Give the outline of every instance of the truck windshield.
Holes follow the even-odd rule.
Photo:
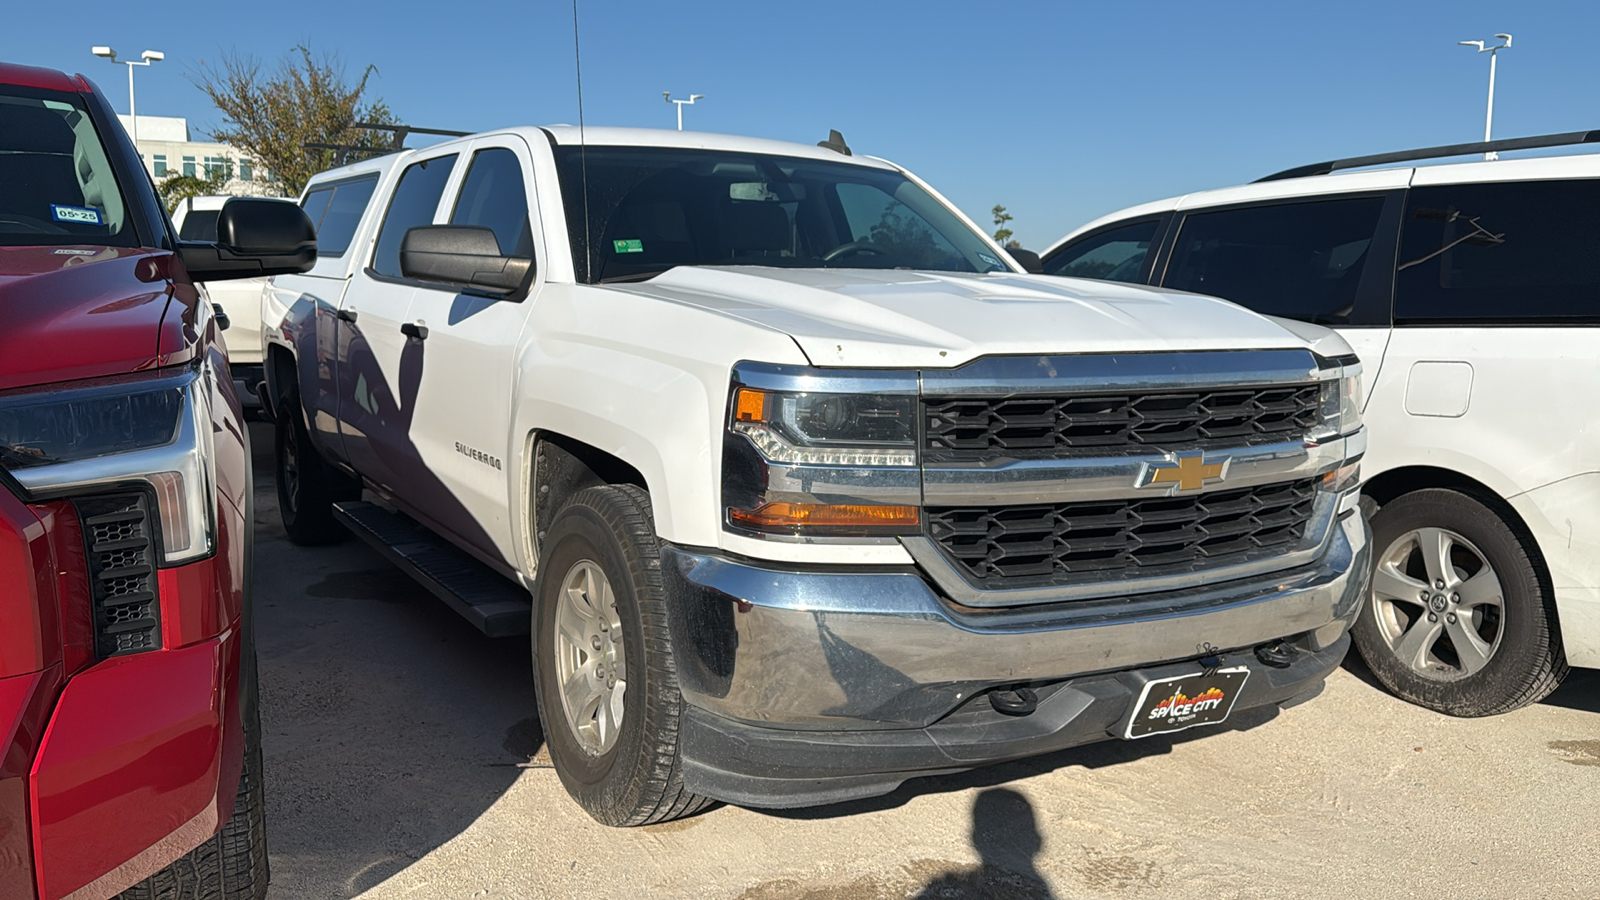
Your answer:
[[[873,166],[727,151],[593,145],[556,148],[564,203],[577,278],[588,283],[645,279],[678,265],[734,265],[809,268],[827,267],[982,272],[1010,270],[978,235],[933,196],[897,171]]]
[[[69,93],[0,85],[0,246],[49,245],[134,246],[137,240],[103,144],[79,98]]]

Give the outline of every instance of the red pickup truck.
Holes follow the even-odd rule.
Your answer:
[[[234,200],[221,212],[216,243],[180,243],[126,134],[98,89],[81,76],[0,63],[0,898],[261,898],[267,883],[255,669],[249,610],[252,510],[248,441],[218,319],[201,285],[203,281],[305,271],[316,259],[313,227],[293,203]]]

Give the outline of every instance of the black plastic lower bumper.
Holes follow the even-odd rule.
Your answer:
[[[681,734],[686,786],[695,793],[746,806],[775,808],[818,805],[886,794],[909,778],[962,771],[983,765],[1024,758],[1120,736],[1146,681],[1198,671],[1197,663],[1180,663],[1072,679],[1035,688],[1039,697],[1036,711],[1022,717],[997,712],[985,694],[978,694],[949,715],[923,728],[825,731],[766,728],[734,721],[691,705],[686,711]],[[1254,708],[1283,706],[1316,695],[1328,674],[1340,664],[1351,642],[1347,634],[1317,651],[1295,643],[1286,668],[1265,665],[1248,649],[1221,655],[1222,667],[1246,666],[1252,671],[1229,717]]]

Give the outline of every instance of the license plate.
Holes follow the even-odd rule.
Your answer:
[[[1125,734],[1130,739],[1180,731],[1191,727],[1222,722],[1227,718],[1249,674],[1249,669],[1244,666],[1217,670],[1211,674],[1197,673],[1155,680],[1147,683],[1136,705]]]

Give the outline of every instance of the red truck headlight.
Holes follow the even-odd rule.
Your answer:
[[[131,488],[142,489],[151,497],[160,523],[160,565],[177,565],[205,557],[215,550],[216,517],[211,402],[215,374],[204,362],[177,372],[166,370],[88,381],[80,384],[0,393],[0,463],[34,500],[81,496]]]

